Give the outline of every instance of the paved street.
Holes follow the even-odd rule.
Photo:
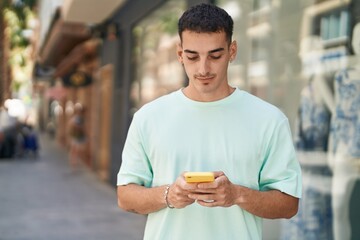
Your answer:
[[[38,159],[27,158],[8,160],[0,159],[0,240],[116,240],[138,240],[142,239],[146,217],[122,211],[117,206],[115,189],[97,178],[95,174],[85,167],[73,172],[68,165],[66,152],[53,141],[46,136],[42,136],[40,140],[41,150]],[[279,239],[279,222],[271,220],[264,220],[264,240],[272,240]]]
[[[115,188],[99,180],[94,173],[84,167],[74,173],[68,166],[66,153],[46,136],[42,136],[40,141],[41,147],[40,154],[37,159],[18,159],[8,160],[0,159],[0,240],[108,240],[120,239],[125,240],[137,240],[142,239],[146,217],[121,211],[117,206]]]

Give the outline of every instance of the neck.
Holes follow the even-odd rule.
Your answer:
[[[228,84],[223,90],[217,93],[209,92],[201,92],[196,90],[195,88],[187,86],[182,90],[185,96],[195,101],[204,102],[211,102],[223,99],[232,94],[235,90],[236,89],[230,86]]]

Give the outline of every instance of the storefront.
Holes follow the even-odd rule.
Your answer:
[[[176,54],[176,49],[178,42],[177,24],[178,18],[186,7],[186,1],[175,1],[171,0],[166,2],[134,27],[132,32],[135,44],[133,50],[133,57],[135,65],[131,84],[130,97],[133,109],[130,111],[135,111],[144,104],[160,96],[171,92],[184,86],[186,80],[182,66],[178,62]]]
[[[360,189],[358,179],[360,175],[359,159],[360,159],[359,127],[360,116],[359,91],[360,81],[354,81],[353,85],[354,91],[346,91],[336,82],[339,77],[339,71],[360,65],[360,59],[352,45],[354,27],[360,20],[360,2],[355,0],[247,0],[217,0],[212,2],[228,11],[235,23],[234,38],[238,44],[238,56],[229,68],[229,80],[232,85],[245,90],[279,107],[288,117],[303,170],[304,188],[299,214],[291,220],[279,221],[276,229],[268,232],[270,239],[346,239],[337,237],[349,235],[354,239],[360,236],[359,231],[355,226],[359,226],[360,208],[354,203]],[[143,3],[136,1],[127,4],[114,15],[113,21],[118,24],[120,31],[119,42],[104,42],[104,64],[110,62],[120,67],[114,68],[114,79],[112,127],[110,181],[115,184],[116,175],[121,162],[121,147],[114,147],[123,145],[131,118],[134,112],[144,104],[162,95],[186,85],[186,77],[180,65],[177,61],[175,51],[178,40],[177,31],[177,19],[188,6],[204,1],[181,1],[169,0]],[[341,153],[345,162],[351,162],[351,171],[347,172],[349,165],[328,164],[338,149],[334,144],[341,142],[342,136],[333,141],[334,131],[340,132],[331,121],[342,112],[341,106],[345,107],[351,117],[346,125],[338,124],[337,128],[345,127],[344,132],[348,139],[343,142],[342,149],[346,149],[351,145],[352,153]],[[345,92],[351,96],[345,105],[341,105],[341,94]],[[110,50],[117,49],[115,53]]]

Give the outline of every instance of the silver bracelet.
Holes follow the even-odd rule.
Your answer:
[[[168,195],[170,187],[170,185],[169,183],[166,187],[164,194],[164,196],[165,202],[168,208],[172,209],[175,207],[173,206],[170,204],[169,205],[168,199]]]

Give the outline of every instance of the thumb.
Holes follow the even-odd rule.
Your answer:
[[[221,171],[215,171],[214,173],[213,171],[215,179],[222,176],[225,176],[225,173]]]

